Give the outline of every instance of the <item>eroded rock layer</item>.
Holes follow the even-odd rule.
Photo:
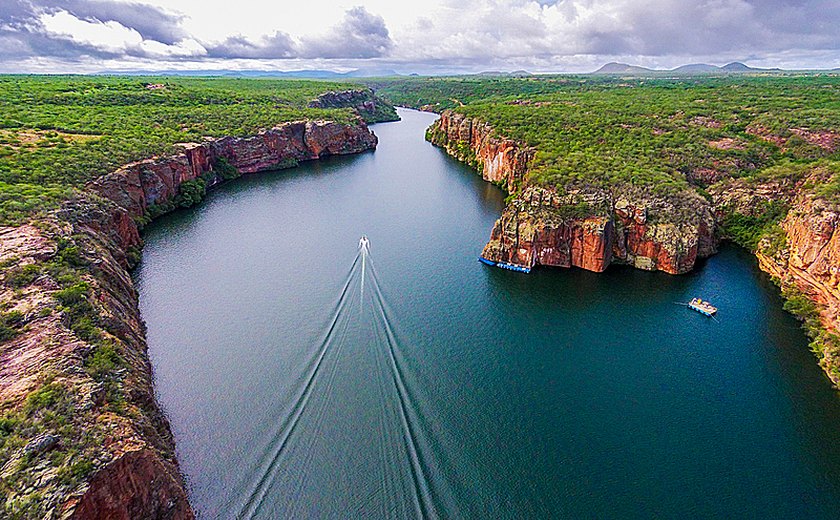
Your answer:
[[[445,111],[427,133],[427,137],[432,143],[442,147],[451,155],[476,168],[485,180],[498,184],[511,193],[515,191],[516,184],[523,181],[527,175],[528,164],[533,158],[535,150],[524,146],[513,140],[497,136],[492,127],[487,123],[475,118],[470,118],[452,111]]]
[[[203,143],[186,143],[182,145],[183,152],[169,157],[150,159],[129,164],[90,183],[88,189],[126,209],[131,217],[142,217],[149,206],[161,204],[174,198],[183,183],[213,172],[217,159],[224,158],[228,164],[244,175],[291,166],[300,162],[328,156],[355,153],[376,147],[377,139],[360,120],[357,125],[347,125],[324,121],[287,123],[248,138],[229,137],[207,141]],[[217,176],[209,178],[208,188],[224,179]]]
[[[713,254],[716,250],[714,218],[710,203],[692,191],[664,197],[649,190],[627,186],[610,190],[595,188],[580,189],[566,188],[561,194],[556,188],[528,185],[527,172],[535,150],[496,135],[488,123],[447,110],[428,132],[428,138],[454,156],[478,169],[485,180],[497,183],[516,196],[507,206],[492,232],[490,240],[483,252],[484,258],[530,267],[537,265],[569,267],[573,266],[600,272],[613,262],[627,264],[646,270],[659,270],[674,274],[690,271],[697,259]]]

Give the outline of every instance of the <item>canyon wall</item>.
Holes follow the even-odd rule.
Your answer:
[[[785,248],[763,252],[761,243],[756,254],[761,269],[778,279],[783,288],[790,283],[816,305],[820,323],[829,336],[814,338],[813,346],[823,369],[835,385],[840,388],[840,346],[836,339],[840,329],[840,262],[840,213],[836,207],[829,207],[823,200],[814,200],[802,194],[796,200],[793,207],[781,224],[785,234]]]
[[[207,179],[206,186],[213,187],[224,179],[214,174],[214,166],[221,158],[243,175],[291,166],[303,161],[314,160],[326,156],[348,154],[375,148],[378,139],[359,120],[354,126],[325,121],[287,123],[246,138],[227,137],[199,143],[184,143],[180,145],[183,151],[172,156],[149,159],[129,164],[88,184],[88,189],[126,209],[130,217],[143,217],[150,206],[159,206],[175,197],[182,183],[203,177]]]
[[[812,345],[823,369],[836,386],[840,387],[840,296],[840,206],[813,188],[828,185],[832,178],[831,172],[817,166],[804,177],[796,181],[761,183],[753,187],[753,194],[775,193],[777,199],[790,203],[790,208],[780,224],[778,232],[769,234],[759,242],[756,252],[760,268],[774,277],[789,298],[806,297],[813,305],[813,310],[822,330],[815,330],[807,311],[800,309],[792,309],[805,320],[813,340]],[[722,200],[731,200],[734,190],[729,190]]]
[[[529,163],[533,160],[535,150],[510,139],[497,136],[491,126],[477,118],[470,118],[452,111],[444,111],[427,133],[427,139],[434,144],[443,148],[451,155],[477,169],[485,180],[497,184],[513,194],[517,185],[526,178]]]
[[[0,228],[0,295],[4,340],[0,344],[0,451],[5,461],[0,469],[0,512],[19,518],[126,519],[193,519],[184,483],[178,469],[172,433],[155,400],[144,328],[139,312],[137,294],[128,270],[142,244],[137,224],[163,208],[171,208],[189,182],[201,181],[207,187],[220,183],[231,166],[246,174],[284,167],[330,155],[356,153],[375,148],[378,141],[361,120],[352,125],[324,121],[287,123],[248,138],[225,138],[183,145],[180,153],[129,164],[90,183],[86,189],[49,216],[24,226]]]
[[[484,179],[496,183],[515,195],[492,230],[490,240],[482,254],[485,258],[530,267],[537,265],[569,267],[574,266],[598,272],[602,271],[611,263],[621,263],[647,270],[659,270],[674,274],[690,271],[697,259],[713,254],[716,250],[714,218],[710,203],[692,191],[666,196],[659,195],[650,190],[628,186],[606,189],[589,187],[580,189],[566,188],[560,193],[556,187],[529,186],[527,176],[535,151],[516,142],[496,135],[488,123],[447,110],[426,134],[431,142],[446,149],[448,153],[478,169]]]

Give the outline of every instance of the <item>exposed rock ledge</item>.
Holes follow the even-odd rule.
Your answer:
[[[687,192],[665,198],[645,189],[628,187],[612,190],[594,188],[570,189],[562,193],[551,187],[525,186],[529,164],[535,151],[512,140],[496,136],[488,123],[446,110],[427,134],[430,141],[445,148],[448,153],[478,168],[484,179],[498,184],[518,196],[508,204],[493,230],[489,241],[482,254],[490,260],[508,262],[529,267],[537,265],[569,267],[574,266],[601,273],[611,263],[629,264],[644,270],[659,270],[674,274],[691,271],[696,260],[716,252],[715,224],[711,204],[696,193]]]
[[[168,423],[155,402],[144,329],[139,313],[137,294],[128,271],[130,260],[141,244],[137,223],[154,208],[168,207],[184,183],[201,177],[210,186],[222,180],[215,166],[221,158],[244,174],[264,171],[330,155],[356,153],[375,148],[377,140],[362,121],[348,125],[321,121],[284,124],[249,138],[225,138],[187,145],[177,155],[132,163],[89,184],[88,190],[53,214],[30,225],[0,229],[0,274],[0,303],[6,314],[15,316],[16,335],[0,343],[0,446],[8,456],[0,460],[0,514],[25,518],[122,519],[191,519],[193,515],[175,457],[174,442]],[[68,275],[79,281],[67,289]]]

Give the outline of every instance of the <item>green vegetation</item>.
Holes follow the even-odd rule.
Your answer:
[[[84,475],[72,473],[78,463],[92,468],[94,464],[79,457],[87,447],[102,441],[92,432],[84,432],[80,436],[78,427],[74,422],[79,415],[76,409],[77,400],[62,382],[50,376],[26,397],[23,408],[0,415],[0,465],[4,465],[8,476],[0,482],[0,516],[11,518],[40,518],[45,514],[42,494],[37,492],[11,498],[11,491],[18,491],[37,484],[25,470],[38,459],[57,469],[60,478],[65,485],[72,486]],[[22,449],[41,435],[51,435],[56,440],[54,445],[48,448],[48,455],[42,459],[37,449]],[[73,461],[69,467],[64,464],[69,461]]]
[[[815,75],[770,75],[632,78],[615,76],[601,77],[588,76],[413,78],[372,82],[378,94],[397,104],[436,110],[449,109],[488,122],[499,135],[517,140],[536,149],[527,182],[565,189],[572,187],[614,190],[626,185],[641,187],[671,197],[694,191],[711,200],[706,188],[722,179],[743,178],[746,182],[775,181],[793,183],[820,169],[824,181],[805,187],[818,196],[833,200],[840,194],[840,74]],[[723,235],[754,251],[761,242],[769,253],[784,249],[784,235],[777,225],[787,213],[788,201],[778,201],[744,214],[729,211],[723,219]],[[475,165],[473,153],[448,143],[463,161]],[[443,142],[433,128],[426,137],[435,142]]]
[[[536,147],[537,153],[531,172],[531,182],[561,186],[579,184],[612,187],[622,183],[654,187],[662,193],[686,188],[690,182],[706,184],[693,176],[694,172],[712,171],[725,176],[752,176],[775,164],[786,162],[788,169],[795,169],[797,163],[827,157],[838,160],[838,153],[819,147],[817,136],[800,137],[792,129],[805,128],[812,132],[836,131],[840,125],[840,75],[810,76],[758,76],[632,79],[615,77],[437,78],[415,78],[374,83],[377,93],[396,103],[415,107],[452,108],[465,115],[478,117],[490,123],[498,133]],[[782,148],[773,142],[783,138]]]
[[[772,233],[774,240],[772,246],[775,251],[783,248],[784,244],[779,245],[778,240],[784,241],[784,232],[779,236],[780,229],[778,224],[786,215],[789,208],[786,201],[770,201],[761,203],[758,208],[754,208],[754,213],[747,215],[735,212],[730,212],[726,214],[722,221],[723,230],[726,236],[738,244],[752,251],[756,250],[761,240]]]
[[[840,376],[840,336],[823,328],[821,322],[818,308],[810,299],[792,284],[782,286],[782,295],[785,299],[784,309],[794,315],[802,322],[802,326],[810,340],[810,347],[820,360],[822,365],[831,372],[834,377]]]
[[[234,166],[230,165],[226,159],[222,157],[216,159],[213,165],[213,170],[218,173],[220,177],[224,180],[231,180],[238,177],[242,175]]]
[[[323,92],[358,88],[357,85],[312,81],[251,79],[78,76],[0,76],[0,224],[16,224],[57,206],[90,180],[129,162],[174,152],[176,142],[199,142],[206,136],[246,136],[281,122],[304,119],[329,119],[348,123],[356,117],[351,109],[317,109],[306,106]],[[178,205],[195,204],[202,189],[194,185]],[[223,179],[239,175],[221,165]],[[149,89],[149,84],[162,84],[163,88]]]
[[[840,128],[840,77],[777,78],[719,78],[585,83],[551,95],[540,96],[528,102],[512,99],[482,101],[456,110],[487,120],[500,133],[535,146],[538,151],[532,174],[532,182],[560,185],[579,183],[607,186],[623,183],[655,187],[661,191],[671,191],[685,187],[695,172],[706,170],[729,176],[749,176],[784,159],[808,160],[831,154],[804,141],[782,148],[754,134],[766,132],[769,138],[782,137],[790,128],[805,127],[817,131]]]
[[[590,80],[583,76],[498,77],[486,76],[460,76],[447,78],[433,77],[425,77],[373,80],[365,80],[365,83],[375,90],[378,96],[395,105],[438,111],[455,108],[468,104],[493,98],[515,96],[530,98],[540,95],[570,90]]]
[[[24,320],[24,315],[19,311],[13,311],[0,314],[0,341],[4,341],[12,338],[16,336],[20,333],[20,328],[23,324]]]
[[[0,415],[0,467],[6,467],[6,478],[0,481],[0,516],[15,518],[42,517],[49,506],[40,493],[30,493],[6,499],[12,494],[36,485],[34,468],[42,468],[45,463],[55,469],[59,485],[72,489],[96,468],[96,461],[106,430],[90,421],[86,413],[96,400],[99,410],[130,416],[132,412],[126,404],[123,381],[126,364],[120,327],[112,327],[108,315],[94,296],[94,281],[101,275],[95,262],[96,246],[89,235],[72,235],[57,239],[57,249],[54,257],[39,263],[16,267],[5,266],[5,283],[23,290],[43,276],[57,283],[60,288],[51,294],[55,302],[43,309],[39,317],[55,313],[78,338],[91,345],[83,360],[83,369],[96,385],[89,395],[83,395],[73,383],[57,375],[47,375],[17,408],[8,409]],[[20,311],[13,310],[0,314],[0,333],[6,340],[18,333],[28,319]],[[42,449],[28,447],[45,436],[55,439],[49,446]]]

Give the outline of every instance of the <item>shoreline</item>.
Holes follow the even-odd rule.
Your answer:
[[[836,214],[805,192],[804,187],[818,179],[815,173],[790,186],[766,185],[746,186],[736,179],[713,190],[709,201],[699,201],[705,213],[699,225],[677,226],[678,236],[669,236],[648,225],[651,213],[668,207],[642,191],[630,189],[626,195],[610,193],[608,197],[585,191],[564,194],[527,183],[529,165],[537,150],[524,144],[497,134],[489,124],[476,118],[469,119],[449,109],[427,131],[427,140],[474,169],[485,180],[501,187],[511,198],[491,233],[491,237],[481,256],[491,260],[531,268],[537,265],[581,268],[600,273],[613,263],[676,274],[689,273],[697,261],[715,254],[722,237],[722,221],[726,207],[762,202],[757,193],[769,192],[794,201],[794,206],[782,222],[787,248],[775,248],[771,237],[765,237],[751,253],[761,270],[768,274],[781,289],[786,309],[802,321],[822,369],[835,388],[840,388],[840,348],[834,350],[840,327],[840,291],[837,287],[837,266],[840,261],[840,234],[835,233],[837,223]],[[680,215],[678,208],[669,210],[672,215]]]
[[[378,140],[361,119],[350,125],[318,120],[285,123],[248,138],[227,137],[183,145],[179,154],[131,163],[89,182],[86,191],[44,218],[19,226],[0,229],[0,260],[8,267],[2,282],[5,305],[17,319],[15,336],[4,343],[0,355],[0,400],[5,421],[16,425],[18,433],[5,446],[11,457],[2,469],[3,477],[17,486],[8,490],[10,502],[35,514],[77,519],[119,517],[194,519],[176,457],[173,434],[155,396],[143,322],[139,312],[138,295],[129,271],[141,256],[141,226],[166,212],[200,202],[207,190],[238,176],[292,167],[301,162],[337,155],[355,154],[375,149]],[[65,451],[76,454],[59,462],[59,467],[34,462]],[[34,439],[24,432],[36,432]]]

